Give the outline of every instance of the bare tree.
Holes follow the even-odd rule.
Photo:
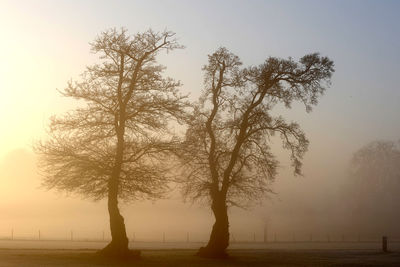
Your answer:
[[[86,104],[62,116],[51,118],[48,140],[38,143],[35,148],[41,157],[40,166],[44,173],[44,186],[68,192],[74,192],[95,200],[107,198],[112,240],[101,252],[107,255],[126,256],[130,255],[124,220],[118,208],[118,201],[140,199],[145,197],[158,198],[167,188],[168,169],[166,164],[160,164],[165,158],[165,153],[174,147],[175,140],[168,126],[171,119],[182,119],[186,105],[185,98],[178,93],[179,83],[170,78],[163,78],[162,73],[164,67],[156,64],[156,55],[162,50],[169,51],[181,47],[174,38],[174,33],[167,31],[156,33],[151,30],[131,36],[124,30],[111,29],[100,34],[91,45],[93,52],[100,55],[101,63],[88,67],[79,82],[69,82],[68,87],[60,93],[65,96]]]
[[[392,141],[373,141],[360,149],[354,154],[351,163],[351,174],[360,192],[365,191],[385,192],[392,191],[391,194],[397,194],[400,184],[400,142],[396,143]]]
[[[352,221],[358,221],[362,228],[369,231],[391,233],[398,233],[398,224],[400,216],[398,211],[400,207],[400,142],[386,141],[373,141],[358,150],[353,156],[350,166],[350,175],[346,190],[348,194],[346,197],[346,201],[351,208],[350,212],[355,215]]]
[[[269,183],[276,177],[278,163],[270,149],[270,137],[279,134],[283,143],[283,147],[289,150],[295,174],[301,174],[301,160],[308,147],[308,141],[297,123],[285,121],[283,117],[270,114],[276,105],[282,103],[289,109],[293,101],[301,101],[309,112],[329,83],[333,70],[333,62],[326,57],[320,57],[317,53],[303,56],[298,63],[290,59],[268,58],[262,65],[240,69],[242,64],[237,56],[231,53],[225,48],[221,48],[208,57],[208,63],[203,69],[205,73],[205,89],[191,116],[180,156],[185,179],[182,179],[184,195],[194,200],[205,199],[210,203],[215,219],[208,245],[200,249],[198,255],[208,257],[224,257],[229,243],[229,227],[227,210],[229,206],[245,206],[270,191]]]

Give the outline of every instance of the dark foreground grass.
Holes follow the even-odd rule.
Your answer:
[[[400,252],[383,253],[371,250],[233,250],[229,251],[230,257],[227,259],[205,259],[194,256],[196,250],[142,250],[142,256],[140,260],[118,261],[103,258],[96,254],[94,250],[74,250],[10,249],[0,249],[0,266],[16,266],[20,267],[27,266],[150,266],[217,266],[400,266]]]

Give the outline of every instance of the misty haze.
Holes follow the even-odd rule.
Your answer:
[[[0,266],[348,266],[400,266],[400,91],[397,78],[400,68],[400,38],[399,3],[395,1],[322,1],[298,1],[179,1],[55,2],[1,1],[0,17],[2,37],[0,47]]]

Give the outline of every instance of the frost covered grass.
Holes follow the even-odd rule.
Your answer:
[[[141,259],[137,260],[123,261],[112,260],[98,256],[95,250],[56,250],[34,249],[0,249],[0,266],[108,266],[196,266],[308,266],[400,266],[400,252],[383,253],[376,250],[273,250],[229,250],[230,258],[222,260],[208,259],[201,258],[194,256],[196,250],[143,250]]]

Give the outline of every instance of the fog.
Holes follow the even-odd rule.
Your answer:
[[[307,167],[305,173],[313,173],[302,177],[294,177],[289,167],[282,167],[280,174],[273,186],[275,194],[271,194],[259,204],[246,210],[237,208],[230,208],[230,226],[232,239],[238,241],[252,241],[255,233],[257,241],[264,241],[264,229],[267,229],[266,240],[309,240],[311,235],[314,240],[340,239],[345,238],[356,240],[359,236],[366,238],[375,238],[383,233],[398,237],[399,233],[392,225],[398,223],[398,216],[392,217],[391,222],[384,218],[356,218],[353,213],[354,192],[348,192],[348,170],[345,163],[340,170],[336,168],[332,171],[322,168]],[[3,185],[0,190],[2,201],[0,205],[2,213],[0,237],[9,238],[13,230],[14,238],[29,239],[38,239],[38,231],[41,230],[41,239],[70,239],[72,230],[74,239],[103,239],[103,231],[106,239],[110,237],[109,231],[107,205],[105,201],[94,202],[61,192],[49,191],[41,186],[41,177],[36,166],[36,156],[32,151],[25,149],[17,149],[7,154],[1,161],[0,170],[1,181]],[[213,222],[213,217],[209,207],[193,203],[184,203],[177,186],[170,184],[174,189],[164,200],[152,201],[138,201],[123,204],[121,210],[125,218],[129,239],[139,241],[162,241],[164,234],[167,241],[186,241],[188,234],[191,241],[206,241]],[[329,158],[330,165],[336,164]]]
[[[311,235],[314,240],[373,238],[385,234],[400,238],[400,229],[395,227],[400,221],[399,210],[390,210],[383,214],[361,214],[355,212],[357,189],[351,186],[352,182],[349,172],[351,158],[356,151],[374,140],[398,140],[400,136],[400,92],[398,83],[400,35],[400,24],[397,17],[398,4],[390,2],[385,6],[370,1],[323,5],[313,2],[303,5],[292,2],[274,2],[264,3],[256,1],[250,5],[236,1],[233,10],[224,13],[225,7],[219,2],[210,13],[209,7],[215,3],[189,5],[180,2],[181,11],[160,2],[151,4],[135,2],[109,15],[110,5],[102,2],[96,8],[85,2],[75,13],[75,5],[64,2],[59,5],[42,2],[37,5],[6,2],[9,12],[1,10],[1,29],[4,34],[4,41],[1,45],[0,130],[0,238],[38,239],[40,230],[41,239],[70,239],[72,234],[74,239],[95,239],[110,238],[109,221],[106,201],[95,201],[43,188],[32,144],[46,137],[45,129],[52,114],[62,114],[76,105],[61,98],[55,89],[65,87],[68,80],[77,78],[84,68],[97,60],[89,51],[89,42],[106,27],[125,26],[132,33],[153,27],[158,30],[167,27],[176,32],[187,49],[160,56],[160,62],[167,66],[166,74],[183,81],[182,92],[190,94],[189,100],[197,100],[203,87],[201,67],[207,62],[207,55],[220,46],[226,46],[240,56],[245,65],[261,64],[267,56],[290,57],[298,58],[307,53],[318,51],[334,60],[336,69],[331,86],[311,113],[306,113],[302,105],[294,105],[289,111],[282,108],[275,111],[292,121],[298,122],[310,141],[310,147],[304,158],[303,176],[294,176],[288,153],[281,148],[281,141],[273,139],[273,151],[280,163],[277,177],[272,187],[274,192],[249,209],[229,208],[231,240],[242,241],[263,240],[265,232],[268,240],[309,240]],[[183,202],[178,184],[171,184],[171,192],[163,199],[152,202],[146,200],[123,203],[121,207],[130,240],[153,241],[186,241],[188,237],[194,241],[207,241],[214,221],[210,208],[202,203]],[[138,10],[134,19],[126,10]],[[72,13],[76,14],[76,19],[71,20]]]

